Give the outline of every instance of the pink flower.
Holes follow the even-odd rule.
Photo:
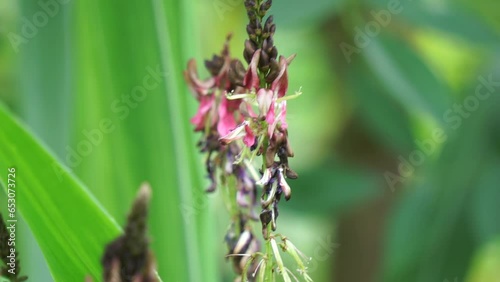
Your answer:
[[[231,130],[235,129],[237,125],[237,121],[235,119],[235,111],[238,110],[241,100],[232,100],[234,101],[228,100],[223,94],[219,105],[217,129],[220,135],[220,136],[224,136],[228,134]]]
[[[288,89],[288,74],[287,69],[290,64],[295,57],[295,55],[293,55],[288,59],[283,56],[280,56],[279,62],[280,68],[280,72],[274,81],[272,82],[271,89],[272,90],[278,93],[279,98],[284,97]]]
[[[239,125],[233,130],[232,130],[227,134],[219,139],[220,142],[224,145],[226,145],[237,140],[243,139],[243,143],[244,142],[246,146],[250,147],[254,145],[255,141],[255,136],[249,125],[249,121],[245,121]]]
[[[271,125],[274,121],[274,101],[277,100],[273,98],[274,94],[272,90],[261,88],[257,93],[257,102],[261,116],[265,117],[266,121]]]
[[[193,59],[188,62],[188,68],[184,72],[184,76],[190,89],[195,94],[195,98],[200,102],[197,112],[191,121],[195,126],[195,131],[199,131],[204,130],[206,126],[218,132],[220,137],[226,135],[240,123],[243,121],[242,116],[238,111],[242,100],[227,100],[226,95],[231,85],[229,77],[230,60],[227,42],[221,56],[215,57],[213,62],[208,62],[209,66],[218,66],[211,69],[212,76],[206,80],[199,79],[196,67],[196,63]]]
[[[268,125],[268,133],[269,137],[272,137],[275,129],[279,122],[281,122],[281,128],[286,129],[287,126],[286,121],[286,101],[278,102],[279,93],[271,89],[267,89],[261,88],[257,93],[256,98],[260,114],[259,117],[264,117]],[[285,74],[285,72],[282,73]]]
[[[200,104],[197,112],[193,118],[191,119],[191,123],[195,125],[195,131],[200,131],[204,129],[206,125],[207,115],[208,117],[209,113],[213,106],[215,101],[215,96],[213,95],[203,95],[199,97]],[[216,120],[212,119],[211,122],[210,126],[213,126],[215,124]]]
[[[246,146],[251,147],[254,145],[255,141],[255,136],[252,131],[250,127],[247,124],[245,127],[245,131],[246,135],[244,137],[243,141]]]
[[[196,66],[196,61],[192,58],[188,63],[188,67],[186,71],[184,71],[184,76],[191,91],[191,92],[196,94],[195,98],[199,100],[202,95],[207,95],[210,91],[215,85],[215,79],[212,77],[204,81],[199,79]]]
[[[251,90],[253,89],[258,90],[260,85],[260,82],[259,77],[257,71],[257,67],[260,57],[261,51],[260,49],[255,52],[249,65],[248,71],[247,72],[244,78],[244,82],[243,83],[245,88]]]

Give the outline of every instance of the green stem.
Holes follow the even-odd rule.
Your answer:
[[[266,257],[267,261],[266,264],[265,277],[265,281],[272,281],[273,275],[273,253],[271,243],[271,235],[269,235],[267,240],[266,241]],[[271,231],[271,227],[270,223],[267,227],[268,231],[268,234],[270,234],[272,230]]]
[[[262,171],[264,172],[267,167],[266,166],[266,154],[269,144],[269,138],[266,133],[262,144],[263,148],[262,149]],[[264,121],[265,126],[264,127],[264,132],[267,132],[267,125]]]

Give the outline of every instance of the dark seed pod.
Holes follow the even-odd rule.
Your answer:
[[[248,50],[248,52],[254,54],[257,49],[257,45],[251,40],[247,40],[249,39],[245,40],[245,50]]]
[[[268,65],[261,67],[260,69],[262,73],[267,74],[270,68],[270,67],[269,63]]]
[[[255,35],[255,31],[253,27],[249,24],[246,26],[247,35],[248,34],[249,36],[253,34],[254,35]]]
[[[214,55],[212,58],[212,60],[205,60],[205,66],[210,73],[214,76],[218,75],[221,69],[224,64],[224,58],[219,56]]]
[[[276,29],[276,25],[275,24],[271,25],[271,26],[269,30],[270,33],[273,34],[275,33]]]
[[[240,60],[234,59],[231,62],[231,67],[235,72],[237,74],[239,78],[243,78],[244,77],[246,73],[246,69],[245,68],[241,62]]]
[[[259,65],[258,63],[259,68],[261,68],[265,66],[268,66],[270,62],[270,60],[268,59],[270,59],[268,54],[264,51],[262,51],[260,56]]]
[[[246,73],[246,71],[243,65],[239,60],[235,59],[233,59],[230,64],[230,67],[228,73],[229,79],[233,89],[237,86],[242,86],[243,84],[243,80]]]
[[[267,14],[267,11],[271,8],[272,4],[272,0],[268,0],[262,4],[259,10],[264,12],[264,16],[266,12]]]
[[[255,33],[258,37],[259,36],[262,34],[262,26],[260,22],[261,21],[259,21],[256,19],[254,24],[255,28]]]
[[[271,58],[270,61],[270,71],[268,75],[266,77],[266,82],[268,83],[272,83],[276,78],[279,75],[280,69],[278,62],[273,58]]]
[[[280,163],[286,165],[288,164],[288,158],[285,146],[281,145],[277,151],[278,158],[280,159]]]
[[[249,65],[251,61],[253,56],[253,52],[250,51],[252,50],[244,49],[243,55],[245,60]]]
[[[262,9],[262,5],[261,7],[258,11],[258,13],[261,18],[265,17],[267,11],[263,10]]]
[[[272,221],[272,211],[267,209],[265,210],[263,210],[260,215],[260,219],[262,227],[262,233],[264,238],[267,239],[268,237],[268,233],[267,228],[268,224]]]
[[[264,30],[268,32],[272,31],[271,30],[271,26],[274,25],[273,22],[274,19],[272,15],[268,17],[265,22],[264,26]]]
[[[268,45],[268,49],[267,47],[266,52],[270,53],[271,51],[274,47],[274,42],[273,37],[268,37],[270,38],[266,39]]]
[[[267,148],[266,155],[266,164],[265,164],[267,168],[273,166],[277,149],[274,144],[271,143],[269,147]]]
[[[279,199],[278,196],[274,204],[273,205],[273,213],[272,230],[275,231],[276,231],[276,221],[279,215],[278,206]]]
[[[271,48],[268,47],[273,47],[269,45],[269,41],[268,39],[264,39],[262,43],[262,49],[265,53],[266,52]]]
[[[286,167],[285,173],[287,178],[293,179],[297,179],[298,178],[298,174],[290,168],[288,167]]]
[[[248,0],[250,1],[245,1],[245,3],[244,3],[247,10],[254,10],[256,6],[256,2],[252,0]]]
[[[247,13],[247,15],[249,19],[252,24],[257,20],[257,17],[255,11],[251,10],[250,9]]]
[[[268,53],[271,59],[276,60],[277,56],[278,56],[278,52],[276,47],[274,45]]]

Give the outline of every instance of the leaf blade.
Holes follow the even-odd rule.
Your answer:
[[[2,126],[0,133],[0,141],[3,145],[0,149],[0,169],[6,172],[8,167],[16,166],[17,202],[17,208],[30,227],[42,250],[55,280],[60,281],[82,281],[86,275],[90,275],[95,279],[101,277],[100,257],[106,243],[121,233],[118,225],[107,213],[83,185],[68,172],[39,141],[34,138],[0,106],[0,119]],[[3,173],[0,177],[3,187],[7,187]],[[64,191],[64,197],[60,196]],[[58,178],[57,172],[61,173]]]

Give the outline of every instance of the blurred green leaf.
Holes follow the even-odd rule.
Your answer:
[[[309,24],[318,24],[333,13],[339,13],[343,6],[348,1],[342,0],[317,0],[313,3],[299,0],[289,0],[287,1],[273,1],[273,5],[271,9],[270,14],[274,15],[274,19],[279,29],[280,26],[295,26],[299,25],[303,27]]]
[[[500,164],[497,160],[496,162],[490,161],[485,167],[475,188],[475,192],[471,200],[469,220],[475,236],[478,242],[485,242],[495,237],[500,235],[500,221],[494,215],[500,214],[500,205],[497,203],[500,198],[500,189],[498,189],[498,185],[500,182],[500,176],[498,173],[500,170]]]
[[[400,15],[403,19],[416,26],[435,29],[464,39],[471,43],[478,44],[498,45],[500,35],[477,14],[462,5],[456,1],[406,1],[401,3],[402,11]],[[388,1],[382,0],[373,0],[379,8],[383,8],[387,9]]]
[[[30,227],[44,254],[54,278],[58,281],[82,281],[86,275],[90,275],[96,279],[100,279],[102,271],[100,261],[105,245],[120,233],[120,228],[82,184],[76,179],[35,139],[15,121],[5,109],[0,106],[0,122],[2,126],[0,130],[0,160],[0,179],[3,187],[7,192],[7,168],[15,167],[16,188],[15,189],[17,208]],[[36,280],[36,273],[30,273],[31,278]],[[25,258],[30,256],[25,254]]]
[[[35,36],[28,39],[27,43],[19,45],[19,66],[17,70],[19,74],[20,95],[18,100],[20,104],[12,108],[20,110],[16,111],[20,117],[33,131],[54,153],[58,158],[63,159],[64,153],[64,145],[69,141],[70,110],[72,74],[70,67],[71,55],[71,11],[73,2],[63,5],[59,5],[53,17],[49,17],[47,25],[37,27]],[[44,281],[52,281],[42,254],[26,224],[20,222],[19,229],[19,250],[23,253],[29,251],[30,257],[23,260],[23,272],[28,273],[36,273],[39,280]],[[42,15],[43,10],[38,1],[29,1],[23,0],[16,3],[20,8],[20,15],[31,21],[34,15]],[[22,35],[26,25],[25,21],[21,21],[16,33]]]
[[[197,37],[194,36],[196,21],[194,1],[171,1],[155,0],[143,2],[122,2],[118,7],[115,3],[93,0],[76,3],[76,15],[75,94],[73,136],[69,146],[75,153],[67,152],[75,172],[92,188],[95,195],[116,218],[124,218],[127,207],[124,203],[131,201],[139,184],[148,180],[153,190],[150,218],[152,248],[156,255],[160,276],[169,281],[217,281],[218,248],[224,245],[213,235],[214,226],[201,177],[202,156],[196,153],[196,144],[188,118],[196,111],[188,106],[188,100],[193,99],[184,82],[183,72],[190,56],[196,56]],[[85,144],[90,145],[90,149],[85,150]]]
[[[414,146],[409,118],[407,113],[400,103],[394,100],[394,98],[388,95],[386,91],[374,74],[366,65],[363,61],[355,60],[349,70],[349,86],[358,99],[358,114],[362,117],[363,121],[380,142],[389,149],[399,153],[409,152]]]
[[[400,279],[407,279],[407,277],[413,277],[412,281],[416,281],[415,277],[417,264],[425,251],[425,236],[420,231],[424,230],[431,223],[432,215],[435,210],[434,204],[432,200],[434,196],[432,191],[432,187],[420,185],[413,191],[409,191],[397,205],[395,208],[395,214],[391,216],[385,240],[386,246],[385,248],[384,273],[382,281],[403,281]]]
[[[367,171],[354,167],[342,165],[336,161],[331,160],[315,168],[301,174],[297,180],[290,180],[290,184],[293,188],[293,192],[292,199],[300,199],[290,201],[280,207],[288,208],[307,213],[330,214],[332,213],[337,214],[344,211],[349,208],[364,201],[381,195],[380,185],[377,181],[376,176]]]
[[[456,131],[446,128],[448,139],[439,158],[435,163],[432,156],[426,155],[425,163],[418,167],[421,176],[405,191],[401,202],[397,205],[393,216],[388,227],[382,281],[436,281],[457,276],[463,278],[477,244],[474,238],[473,227],[467,219],[468,213],[468,201],[481,191],[476,188],[483,177],[488,160],[491,158],[489,145],[487,121],[491,119],[492,106],[496,101],[492,100],[482,104],[480,109],[471,114]]]
[[[466,281],[469,282],[476,282],[497,281],[500,276],[500,239],[497,239],[486,245],[478,252],[468,274]]]
[[[415,114],[421,113],[430,115],[434,118],[436,122],[440,122],[443,114],[448,106],[449,96],[449,91],[443,82],[434,75],[415,52],[407,46],[404,42],[384,36],[381,36],[376,38],[372,38],[370,45],[365,48],[362,53],[374,76],[378,78],[388,93],[397,101],[403,105],[408,112]]]

